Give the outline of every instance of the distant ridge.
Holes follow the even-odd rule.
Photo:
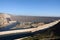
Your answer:
[[[13,20],[15,19],[16,20],[20,22],[42,22],[49,23],[53,21],[58,20],[60,19],[60,17],[49,17],[37,16],[15,16]]]
[[[58,20],[60,19],[60,17],[50,17],[38,16],[20,16],[8,14],[6,14],[11,16],[11,20],[15,20],[19,22],[42,22],[49,23],[53,21]],[[4,14],[5,13],[0,13],[0,14]]]

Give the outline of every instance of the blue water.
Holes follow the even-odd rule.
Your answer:
[[[13,23],[4,27],[0,28],[0,32],[3,31],[7,31],[14,27],[16,27],[17,23],[18,22],[14,23]]]

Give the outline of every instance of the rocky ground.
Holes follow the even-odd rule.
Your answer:
[[[18,23],[16,26],[16,27],[10,29],[14,29],[25,28],[33,28],[44,25],[46,24],[42,23],[36,23],[28,22],[24,22],[22,23]]]

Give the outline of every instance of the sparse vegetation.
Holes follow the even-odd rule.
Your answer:
[[[46,40],[55,39],[59,39],[60,36],[56,36],[53,31],[52,32],[50,28],[49,30],[45,31],[44,33],[36,34],[32,36],[30,36],[26,38],[22,39],[23,40]]]

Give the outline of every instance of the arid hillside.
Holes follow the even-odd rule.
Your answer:
[[[11,17],[10,18],[12,21],[15,20],[19,22],[42,22],[49,23],[53,21],[58,20],[60,19],[60,17],[53,17],[41,16],[21,16],[23,15],[17,16],[19,15],[14,15],[8,14],[0,13],[0,16],[7,17]],[[8,16],[8,15],[9,15],[10,16]]]
[[[38,16],[12,16],[12,18],[11,16],[12,20],[17,20],[19,22],[42,22],[49,23],[56,20],[60,19],[60,17],[50,17]]]

